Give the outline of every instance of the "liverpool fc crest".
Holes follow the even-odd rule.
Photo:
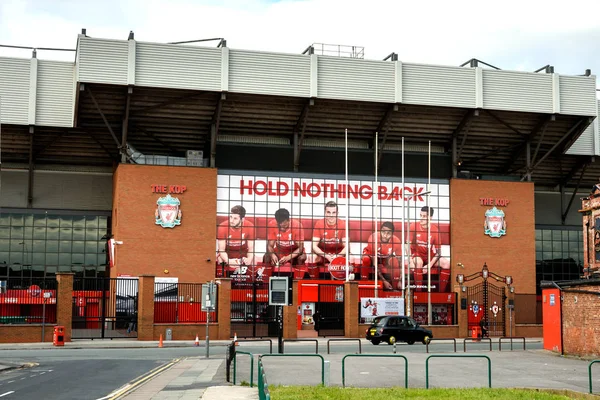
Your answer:
[[[160,197],[157,201],[157,208],[155,211],[155,224],[160,225],[164,228],[173,228],[176,226],[181,224],[182,213],[180,209],[180,201],[178,198],[170,196],[170,194],[164,197]]]
[[[506,234],[506,230],[505,213],[501,210],[494,207],[492,209],[488,209],[485,213],[484,233],[489,236],[493,238],[498,238]]]

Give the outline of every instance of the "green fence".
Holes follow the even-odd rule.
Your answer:
[[[594,360],[589,364],[588,368],[589,382],[589,391],[591,395],[593,393],[592,384],[592,365],[596,363],[600,363],[600,360]]]
[[[408,388],[408,361],[406,357],[402,355],[394,354],[350,354],[343,357],[342,362],[342,384],[345,388],[345,364],[346,358],[351,357],[391,357],[400,358],[404,359],[405,363],[405,388]]]
[[[259,361],[260,360],[265,357],[317,357],[321,359],[321,382],[323,386],[325,384],[324,365],[324,359],[321,355],[317,354],[264,354],[259,357]],[[259,387],[259,393],[260,391],[260,385]]]
[[[259,400],[270,400],[271,398],[266,377],[262,363],[261,356],[259,356],[258,361],[258,388]]]
[[[488,363],[488,387],[490,388],[492,387],[491,380],[491,361],[489,357],[484,355],[470,355],[472,354],[464,355],[455,354],[457,355],[432,355],[426,358],[426,389],[429,389],[429,360],[432,358],[483,358],[487,359]]]
[[[236,385],[236,374],[237,356],[238,354],[242,354],[249,355],[250,357],[250,387],[253,387],[253,380],[254,360],[254,356],[252,353],[241,351],[236,351],[235,354],[233,362],[233,384]]]

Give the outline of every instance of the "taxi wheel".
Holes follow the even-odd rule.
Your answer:
[[[412,345],[416,342],[413,340],[409,340],[406,342],[410,345]]]
[[[390,336],[389,340],[388,341],[390,345],[394,345],[392,344],[396,343],[396,339],[395,336]]]
[[[379,345],[380,343],[380,341],[378,340],[372,340],[372,344],[375,345]]]
[[[422,343],[425,344],[425,345],[429,343],[431,339],[430,338],[428,335],[425,335],[423,338]]]

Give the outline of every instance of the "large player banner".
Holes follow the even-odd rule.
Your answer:
[[[349,280],[374,280],[376,271],[384,290],[402,290],[402,263],[406,268],[405,282],[417,291],[427,291],[427,271],[430,266],[432,277],[432,292],[449,291],[450,261],[449,183],[431,183],[429,197],[427,183],[406,181],[404,185],[398,181],[349,180],[329,178],[280,177],[218,174],[217,200],[217,276],[233,276],[234,282],[263,281],[271,275],[288,274],[297,279],[346,279],[346,256],[348,250]],[[404,237],[404,259],[402,242]]]

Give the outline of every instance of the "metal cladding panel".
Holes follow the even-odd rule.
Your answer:
[[[327,56],[318,56],[318,87],[317,92],[319,98],[382,102],[395,102],[395,63],[386,61],[375,61],[360,59],[343,58]]]
[[[560,109],[561,114],[596,116],[596,80],[594,77],[576,76],[561,76],[559,77]]]
[[[221,87],[221,66],[222,50],[215,48],[207,48],[178,45],[171,45],[136,42],[136,49],[135,84],[140,86],[219,91]]]
[[[230,50],[229,57],[229,88],[230,92],[306,97],[310,97],[310,57],[305,55],[278,54],[235,50]]]
[[[588,126],[588,127],[568,150],[565,154],[582,155],[594,155],[594,128],[595,124],[593,123]]]
[[[95,39],[85,37],[81,37],[79,41],[79,82],[99,83],[123,85],[127,85],[128,59],[128,41],[107,40]]]
[[[6,58],[0,58],[0,123],[9,124],[28,125],[28,119],[29,99],[30,77],[30,60],[26,59]]]
[[[55,171],[36,171],[34,176],[33,195],[33,208],[88,210],[99,210],[108,211],[112,209],[112,199],[113,179],[112,174],[97,174],[71,173]],[[25,179],[25,194],[27,184]],[[77,192],[77,197],[72,194]]]
[[[74,72],[75,68],[73,63],[69,63],[53,61],[38,60],[37,91],[36,125],[44,126],[73,127],[74,100]]]
[[[476,74],[474,68],[450,67],[416,64],[403,64],[402,75],[402,87],[403,103],[410,104],[419,104],[441,106],[476,108]]]
[[[552,76],[548,74],[509,71],[487,70],[483,70],[483,109],[530,112],[549,113],[553,113],[552,100],[553,93],[552,88]]]
[[[568,154],[583,155],[595,155],[596,151],[596,146],[594,145],[600,141],[600,135],[599,122],[597,117],[568,150],[566,153]],[[595,103],[597,107],[595,113],[600,107],[600,101],[594,99],[594,103]],[[595,93],[595,87],[594,90]]]

